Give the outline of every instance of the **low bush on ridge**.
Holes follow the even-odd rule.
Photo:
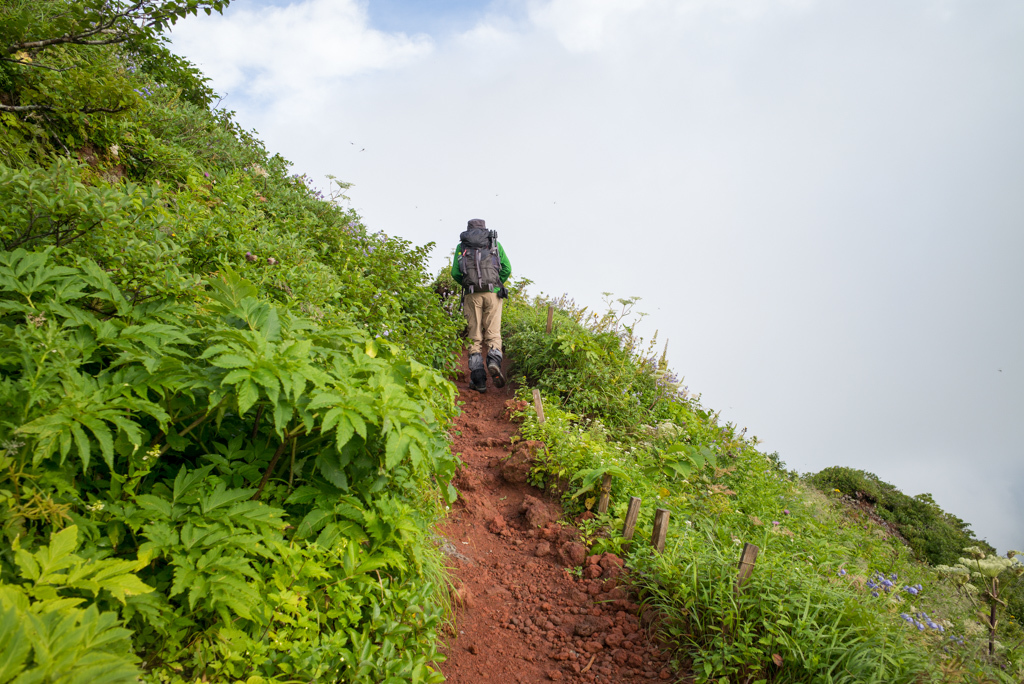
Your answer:
[[[988,630],[977,614],[982,603],[917,560],[912,550],[870,520],[868,513],[838,505],[785,470],[777,455],[758,452],[755,439],[725,424],[688,395],[615,314],[595,315],[562,300],[556,303],[554,332],[545,334],[547,301],[519,296],[506,309],[506,346],[522,381],[521,398],[528,399],[529,385],[543,388],[546,421],[540,424],[531,409],[520,413],[522,437],[546,442],[531,475],[533,483],[560,491],[570,515],[594,507],[602,475],[612,475],[610,511],[583,525],[598,550],[625,552],[645,602],[661,611],[663,636],[691,663],[698,682],[821,682],[1018,681],[1024,674],[1023,633],[1014,620],[1000,622],[997,653],[988,656]],[[655,554],[648,544],[655,506],[671,511],[671,526],[664,554]],[[633,545],[627,546],[619,535],[629,496],[640,496],[644,502]],[[735,588],[738,561],[744,542],[760,547],[755,571],[740,593]],[[588,384],[588,394],[582,398],[574,379],[592,374],[605,382]]]

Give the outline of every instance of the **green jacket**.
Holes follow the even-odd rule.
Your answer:
[[[509,259],[505,253],[500,242],[497,242],[500,263],[499,276],[503,284],[510,276],[512,271]],[[459,257],[463,250],[463,244],[460,242],[456,248],[451,269],[451,275],[460,286],[463,286],[463,275],[459,266]],[[497,292],[501,289],[496,287],[491,290]]]

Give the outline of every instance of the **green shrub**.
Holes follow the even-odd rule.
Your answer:
[[[538,423],[532,409],[520,413],[522,437],[546,442],[530,474],[534,483],[559,490],[571,516],[595,505],[601,476],[611,475],[610,510],[582,526],[595,552],[610,550],[625,554],[644,603],[660,609],[662,638],[678,648],[679,657],[692,662],[697,681],[789,682],[1012,681],[1009,674],[1023,665],[1018,625],[999,623],[1001,650],[991,657],[974,600],[942,582],[932,570],[914,561],[908,546],[877,526],[861,509],[840,507],[787,472],[777,454],[760,453],[755,439],[718,419],[672,382],[651,397],[652,404],[633,407],[614,395],[669,374],[664,366],[633,350],[641,346],[612,318],[597,327],[573,307],[555,313],[555,332],[545,334],[546,302],[519,300],[509,308],[514,322],[506,343],[524,380],[544,388],[545,423]],[[847,469],[829,469],[828,490],[843,487],[867,500],[903,502],[896,510],[906,525],[945,516],[927,496],[907,498],[869,474]],[[666,552],[655,555],[649,547],[654,507],[667,509],[671,515]],[[735,591],[737,564],[744,542],[760,548],[753,575],[742,592]],[[631,546],[619,534],[630,495],[644,501]],[[584,386],[592,398],[577,402],[575,378],[591,371],[607,381]],[[529,399],[529,387],[522,387],[520,398]]]
[[[834,465],[808,477],[808,482],[823,492],[836,492],[875,504],[877,515],[894,525],[919,558],[933,565],[950,565],[956,563],[965,547],[982,544],[990,554],[995,551],[984,542],[979,542],[964,521],[944,511],[935,503],[930,494],[923,494],[912,497],[902,493],[894,486],[881,480],[875,474]]]
[[[438,659],[436,636],[443,617],[442,587],[430,582],[427,531],[455,469],[445,432],[455,395],[451,384],[395,346],[352,328],[325,328],[258,298],[258,290],[226,269],[196,294],[195,304],[159,298],[132,305],[95,264],[82,258],[76,268],[53,265],[50,252],[0,252],[0,362],[2,366],[0,440],[6,447],[0,468],[0,524],[11,546],[0,554],[0,582],[15,589],[34,579],[19,549],[40,545],[50,532],[72,522],[81,533],[81,558],[106,559],[138,578],[116,603],[99,594],[78,618],[73,604],[58,604],[62,618],[114,624],[119,616],[134,633],[132,646],[149,669],[163,677],[238,678],[255,670],[270,679],[329,675],[345,681],[376,681],[391,676],[436,680],[427,667]]]

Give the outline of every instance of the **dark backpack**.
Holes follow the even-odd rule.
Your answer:
[[[460,234],[463,249],[459,257],[459,268],[463,276],[463,286],[467,292],[486,292],[502,286],[500,275],[500,261],[496,231],[478,227],[472,227]]]

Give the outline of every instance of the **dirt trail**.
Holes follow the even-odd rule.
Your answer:
[[[518,442],[511,455],[510,437],[519,429],[507,419],[514,402],[513,388],[495,389],[492,385],[483,395],[469,389],[464,378],[456,382],[464,404],[454,448],[465,464],[454,482],[462,494],[441,530],[458,588],[460,606],[456,623],[457,635],[447,650],[448,660],[440,666],[449,683],[622,682],[678,681],[680,677],[668,669],[666,654],[647,638],[627,586],[621,560],[610,554],[589,558],[573,527],[558,524],[562,508],[542,491],[525,484],[530,454],[536,443]],[[583,565],[582,578],[569,573],[568,568]],[[463,377],[469,377],[463,359]]]

